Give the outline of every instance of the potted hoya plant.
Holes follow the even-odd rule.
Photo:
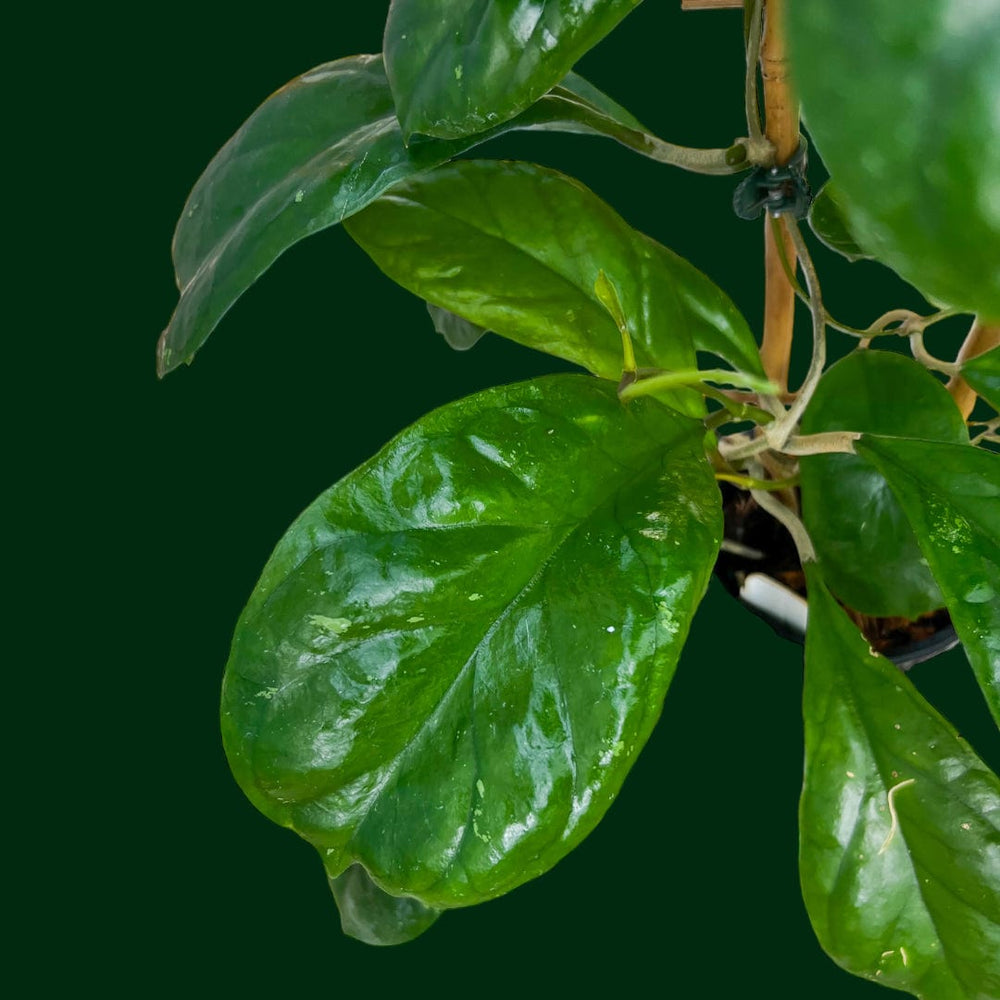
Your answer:
[[[911,683],[904,667],[959,641],[995,723],[1000,717],[1000,6],[993,0],[684,0],[684,8],[744,7],[746,134],[702,150],[663,140],[572,69],[640,0],[392,0],[381,54],[349,55],[305,72],[267,99],[218,153],[191,191],[172,244],[181,299],[158,345],[161,377],[191,360],[237,298],[297,240],[339,223],[390,279],[426,301],[431,325],[456,349],[471,349],[486,330],[570,363],[578,369],[469,394],[424,416],[321,495],[279,541],[238,623],[222,688],[222,734],[233,774],[252,804],[317,847],[347,934],[373,944],[399,944],[427,931],[443,911],[491,900],[546,872],[586,837],[608,809],[656,723],[697,608],[715,569],[745,602],[786,632],[804,631],[804,777],[800,807],[800,877],[807,911],[822,948],[847,971],[924,998],[1000,997],[1000,780]],[[759,337],[717,280],[642,233],[578,180],[540,164],[490,158],[490,139],[522,130],[574,132],[616,142],[664,167],[717,176],[718,197],[764,228],[765,318]],[[879,261],[925,296],[922,312],[891,302],[857,328],[830,313],[813,256],[819,242],[848,258]],[[969,329],[960,351],[938,358],[925,343],[925,330],[959,316]],[[809,368],[790,383],[795,301]],[[852,346],[831,365],[828,340]],[[811,181],[821,160],[830,180]]]

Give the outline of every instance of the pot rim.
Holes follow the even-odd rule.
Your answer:
[[[802,645],[805,639],[805,623],[808,617],[808,599],[761,570],[746,574],[735,597],[754,614],[769,625],[779,636]],[[907,670],[957,646],[960,641],[954,626],[950,623],[932,635],[899,649],[882,654],[901,669]],[[803,607],[798,617],[788,609],[797,607],[800,602]],[[748,588],[747,581],[752,581]]]

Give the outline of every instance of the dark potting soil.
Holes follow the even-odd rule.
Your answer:
[[[719,484],[722,492],[726,540],[743,548],[743,552],[721,550],[714,571],[728,592],[738,599],[744,579],[751,573],[762,573],[773,578],[801,596],[807,597],[806,579],[791,536],[783,526],[759,506],[749,494],[725,482]],[[912,620],[896,617],[872,617],[844,608],[875,651],[892,659],[905,669],[953,646],[958,642],[947,609],[939,609]],[[760,614],[783,637],[802,643],[804,637],[799,632]]]

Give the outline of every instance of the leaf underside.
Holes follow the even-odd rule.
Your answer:
[[[435,329],[452,349],[458,351],[465,351],[471,349],[489,331],[445,309],[428,302],[426,304],[430,318]]]
[[[225,746],[237,781],[260,810],[316,845],[332,878],[359,862],[381,890],[437,909],[465,905],[497,896],[549,869],[592,829],[615,796],[658,716],[695,609],[707,585],[721,536],[720,496],[701,448],[702,425],[648,399],[624,408],[612,385],[586,376],[561,375],[484,392],[430,413],[317,500],[290,529],[270,560],[237,628],[224,683],[222,717]]]
[[[346,935],[371,945],[395,945],[411,940],[426,931],[440,916],[440,911],[426,906],[412,897],[391,896],[376,885],[362,866],[355,863],[339,875],[328,877],[330,887],[340,913],[342,929]]]

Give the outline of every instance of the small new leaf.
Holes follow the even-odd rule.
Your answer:
[[[634,376],[637,370],[634,350],[628,328],[628,323],[616,288],[607,277],[604,271],[600,270],[594,286],[594,291],[598,300],[610,314],[621,334],[623,357],[622,366],[623,372]]]
[[[815,234],[823,244],[852,262],[865,259],[872,259],[871,255],[860,247],[850,229],[842,196],[833,182],[828,182],[820,190],[812,202],[808,217],[809,224]]]

